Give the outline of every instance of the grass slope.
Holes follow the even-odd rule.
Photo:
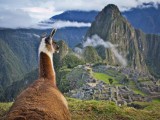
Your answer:
[[[113,84],[118,82],[114,79],[114,77],[108,75],[103,73],[94,72],[93,75],[94,78],[98,80],[100,80],[106,83],[106,84],[110,84],[109,81],[109,79],[112,79],[113,80]]]
[[[113,102],[105,101],[97,101],[93,100],[87,101],[79,100],[71,98],[67,98],[69,104],[69,108],[71,112],[72,118],[72,120],[158,120],[160,117],[160,112],[159,114],[160,108],[160,102],[155,101],[157,102],[147,103],[142,103],[138,102],[135,104],[141,105],[142,107],[142,109],[135,109],[131,107],[123,106],[119,107],[114,104]],[[12,103],[0,103],[0,117],[2,117],[2,113],[3,114],[8,110]]]
[[[8,103],[0,103],[0,118],[7,112],[12,104],[12,102]]]

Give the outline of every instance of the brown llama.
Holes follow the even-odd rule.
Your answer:
[[[52,57],[53,59],[53,53],[57,52],[59,48],[59,47],[56,43],[52,38],[55,32],[54,28],[51,33],[48,37],[43,37],[41,38],[41,42],[39,48],[39,79],[37,80],[25,90],[18,96],[4,119],[5,120],[70,120],[70,111],[69,113],[67,102],[65,98],[62,94],[58,89],[56,85],[56,77],[54,69],[53,62]]]

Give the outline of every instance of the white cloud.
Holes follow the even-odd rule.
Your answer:
[[[126,58],[119,53],[116,47],[119,45],[115,45],[108,41],[105,41],[102,39],[97,35],[93,35],[93,36],[90,37],[92,38],[87,38],[87,40],[83,43],[83,47],[91,46],[95,47],[101,45],[105,47],[105,48],[109,48],[113,53],[119,62],[122,66],[127,66],[127,62]],[[76,48],[77,51],[79,52],[83,51],[81,50]]]
[[[14,28],[21,27],[28,27],[26,26],[31,25],[37,22],[35,21],[30,17],[28,13],[20,10],[9,10],[5,9],[2,11],[0,11],[1,18],[0,19],[0,27]]]
[[[146,3],[153,2],[156,8],[157,3],[160,3],[160,0],[128,0],[130,1],[122,0],[91,0],[93,1],[89,0],[63,0],[63,2],[59,0],[54,0],[54,4],[55,10],[61,11],[68,10],[96,10],[100,11],[101,10],[108,4],[114,4],[118,6],[121,11],[128,10],[128,9],[136,7],[143,4],[144,3]]]
[[[47,21],[46,21],[42,23],[38,24],[34,26],[31,26],[31,28],[44,29],[50,28],[54,28],[58,29],[68,27],[90,27],[91,25],[91,23],[76,22],[66,21],[60,21],[62,20],[54,21],[54,22],[49,20]]]
[[[53,24],[53,28],[57,28],[58,30],[58,28],[69,27],[90,27],[91,25],[91,23],[75,22],[65,21],[58,21]]]
[[[88,10],[86,11],[92,10],[96,10],[100,11],[101,10],[108,4],[115,4],[119,7],[121,11],[127,10],[131,8],[139,6],[143,7],[142,4],[145,3],[153,2],[155,7],[157,7],[157,3],[160,3],[160,0],[129,0],[127,3],[126,0],[81,0],[62,0],[64,1],[58,0],[11,0],[0,0],[0,20],[4,22],[0,23],[0,27],[4,26],[8,27],[8,26],[12,27],[19,26],[30,26],[31,23],[33,23],[41,21],[49,18],[56,14],[58,14],[64,11],[69,10]],[[3,14],[7,11],[11,11],[7,13],[9,14]],[[10,24],[11,25],[7,25],[10,21],[12,22]],[[24,19],[25,17],[26,21],[24,23]],[[9,19],[8,19],[6,18],[11,18]],[[12,19],[12,21],[10,20],[10,19]],[[19,23],[19,25],[16,24]],[[13,16],[15,15],[16,17]]]

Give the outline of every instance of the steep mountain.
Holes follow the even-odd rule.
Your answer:
[[[84,58],[87,63],[97,63],[101,61],[101,59],[98,55],[97,51],[91,46],[87,46],[84,50]]]
[[[116,54],[111,47],[109,49],[107,46],[106,50],[101,51],[107,54],[105,59],[109,64],[113,64],[114,65],[119,64],[120,60],[121,59],[123,58],[127,60],[127,65],[142,72],[147,72],[149,67],[150,72],[158,75],[160,70],[160,66],[158,62],[160,58],[160,54],[159,53],[160,49],[159,44],[160,40],[160,36],[156,35],[154,35],[146,34],[139,30],[133,28],[129,22],[124,18],[117,7],[117,6],[111,4],[107,6],[96,16],[96,19],[92,24],[87,33],[85,37],[84,42],[87,41],[88,38],[92,38],[93,35],[97,35],[101,38],[106,42],[110,42],[110,44],[114,45],[117,50]],[[116,56],[117,51],[122,57],[119,59]]]
[[[23,75],[30,71],[31,70],[35,69],[37,66],[37,58],[38,56],[36,55],[37,51],[38,43],[37,37],[36,37],[32,34],[27,33],[23,34],[24,33],[23,31],[21,32],[17,30],[2,30],[0,31],[1,45],[0,49],[1,53],[0,55],[1,57],[0,61],[1,63],[0,72],[3,77],[0,78],[1,86],[2,84],[4,88],[5,87],[12,84],[12,82],[22,79]]]
[[[4,95],[3,93],[3,97],[0,98],[1,101],[13,101],[20,93],[21,92],[26,88],[38,78],[38,69],[37,69],[35,70],[34,70],[26,74],[25,75],[21,80],[15,82],[14,81],[12,85],[8,86],[5,90]]]
[[[95,16],[99,13],[96,11],[79,11],[73,10],[71,11],[66,11],[61,14],[57,15],[54,16],[49,19],[51,20],[55,20],[70,21],[75,21],[79,22],[92,23],[90,22],[94,21]]]
[[[128,11],[126,11],[122,13],[132,25],[136,28],[140,29],[146,33],[160,33],[160,27],[159,29],[160,23],[160,5],[159,3],[156,7],[152,4],[154,3],[149,3],[147,4],[143,4],[143,9],[142,6],[135,8],[132,9]]]
[[[76,46],[77,44],[81,42],[84,37],[84,36],[88,29],[87,27],[79,27],[81,28],[73,27],[69,27],[65,28],[62,28],[57,30],[55,37],[55,39],[60,40],[65,40],[65,41],[70,48],[72,48]]]
[[[160,78],[160,61],[159,63],[160,59],[160,36],[159,36],[152,34],[146,34],[146,43],[147,41],[146,46],[147,46],[145,54],[146,63],[148,67],[148,68],[153,75],[159,78]]]
[[[0,65],[1,63],[0,72],[1,70],[0,75],[0,83],[1,87],[4,86],[2,87],[6,87],[6,86],[11,84],[14,81],[18,79],[22,78],[25,70],[23,67],[22,63],[19,59],[13,52],[10,48],[4,41],[0,39]]]

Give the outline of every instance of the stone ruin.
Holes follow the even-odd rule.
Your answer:
[[[107,84],[104,82],[103,81],[94,79],[91,75],[89,79],[85,80],[85,84],[79,88],[77,89],[71,90],[66,94],[71,97],[76,98],[83,100],[106,100],[113,101],[118,105],[122,105],[130,103],[136,101],[142,102],[147,101],[151,101],[153,97],[154,98],[160,98],[160,90],[159,86],[155,85],[156,84],[146,84],[138,83],[137,81],[140,74],[138,72],[134,72],[130,70],[123,68],[123,70],[121,70],[124,74],[131,74],[131,72],[133,73],[132,77],[135,79],[131,79],[135,82],[137,88],[145,93],[147,93],[154,96],[150,97],[152,96],[144,96],[140,94],[136,94],[129,86],[121,85],[123,86],[118,86]],[[90,66],[80,66],[83,67],[85,71],[89,73],[89,74],[92,74],[92,69],[90,69]],[[102,66],[102,68],[97,69],[96,73],[97,72],[102,72],[102,70],[105,70],[110,68],[111,67],[109,66]],[[120,71],[120,69],[121,68],[113,67],[110,69],[115,69],[116,71]],[[150,82],[152,83],[152,81]]]
[[[86,84],[85,84],[81,87],[78,89],[72,90],[67,93],[67,95],[71,97],[76,98],[83,100],[106,100],[113,101],[118,105],[126,104],[135,101],[145,101],[148,99],[139,94],[136,94],[131,90],[127,87],[125,86],[115,86],[109,85],[102,81],[93,79],[94,78],[89,78],[91,79],[88,79]]]

